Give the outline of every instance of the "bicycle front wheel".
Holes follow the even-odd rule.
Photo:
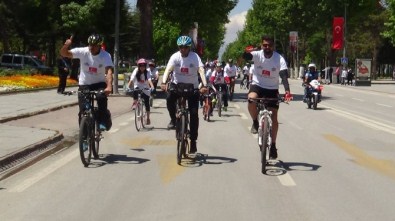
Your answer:
[[[91,159],[91,155],[92,145],[94,145],[94,139],[92,129],[92,119],[89,117],[83,117],[81,120],[80,124],[79,135],[79,143],[80,157],[83,164],[86,168],[89,164]]]
[[[218,97],[217,102],[218,116],[221,117],[222,107],[222,92]]]
[[[261,153],[261,166],[262,164],[261,170],[263,174],[266,174],[266,166],[269,159],[269,152],[270,145],[269,141],[270,131],[268,118],[267,114],[264,115],[267,115],[263,118],[264,120],[264,122],[262,122],[261,133],[260,135],[262,140]]]
[[[181,165],[182,156],[185,156],[187,144],[186,133],[187,128],[186,127],[186,117],[183,113],[177,120],[177,160],[177,164]]]
[[[98,159],[99,157],[99,146],[101,138],[101,132],[99,130],[99,124],[97,120],[94,125],[96,125],[95,126],[92,131],[94,132],[94,140],[93,144],[92,153],[94,157],[94,159]]]
[[[137,102],[137,104],[135,110],[135,126],[137,131],[141,131],[139,130],[143,127],[142,123],[143,121],[142,118],[143,120],[143,115],[141,102]]]

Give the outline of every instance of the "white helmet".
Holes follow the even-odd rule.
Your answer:
[[[316,68],[316,65],[314,63],[310,63],[308,66],[308,68],[312,67]]]

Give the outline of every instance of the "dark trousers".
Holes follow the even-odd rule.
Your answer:
[[[63,71],[59,71],[59,82],[57,92],[59,93],[63,93],[65,90],[68,74],[68,72]]]
[[[96,96],[97,101],[98,113],[97,120],[101,123],[106,124],[108,131],[111,126],[111,115],[107,107],[108,105],[108,101],[107,97],[104,93],[98,93]],[[80,91],[89,89],[90,90],[103,90],[107,87],[105,82],[100,82],[102,83],[98,83],[90,85],[80,85],[78,90]],[[79,123],[83,112],[85,109],[84,102],[85,100],[82,94],[78,94],[79,110],[79,115],[78,113],[79,119]]]
[[[227,85],[225,84],[215,84],[214,86],[218,92],[220,87],[221,87],[221,91],[223,96],[222,95],[222,99],[224,103],[224,107],[228,107],[228,100]]]
[[[200,94],[196,93],[189,97],[188,98],[188,108],[190,116],[190,139],[193,140],[197,140],[198,136],[199,120],[198,114],[199,100],[199,95]],[[167,103],[167,108],[172,121],[175,123],[176,121],[176,108],[177,100],[180,96],[174,92],[169,92],[166,99]]]

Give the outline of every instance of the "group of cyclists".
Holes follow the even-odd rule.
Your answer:
[[[163,91],[167,91],[166,104],[170,119],[167,129],[174,129],[176,121],[176,104],[179,94],[174,92],[179,88],[190,86],[197,92],[188,96],[188,105],[190,116],[190,153],[196,153],[199,124],[198,114],[200,95],[208,93],[208,82],[214,85],[214,89],[224,91],[224,110],[228,107],[227,86],[229,83],[229,90],[230,100],[233,96],[235,81],[239,70],[243,72],[244,77],[248,77],[250,85],[248,94],[248,98],[279,97],[279,79],[281,78],[285,91],[284,101],[288,102],[293,99],[289,89],[287,65],[284,58],[274,50],[274,39],[269,36],[261,36],[261,49],[250,47],[246,47],[243,57],[246,61],[255,63],[253,68],[248,64],[242,70],[237,68],[230,58],[226,64],[219,62],[211,62],[205,67],[198,54],[191,50],[192,40],[189,36],[180,36],[177,40],[178,51],[171,55],[164,72],[160,86]],[[79,84],[79,90],[86,88],[93,90],[103,89],[104,95],[98,102],[100,127],[104,130],[109,130],[111,126],[111,116],[107,108],[107,96],[112,92],[112,77],[114,64],[112,62],[110,54],[100,47],[103,41],[101,36],[94,34],[88,38],[88,47],[69,49],[72,43],[72,38],[67,39],[60,51],[61,56],[80,59],[81,69]],[[149,116],[150,109],[148,100],[151,92],[156,90],[155,80],[157,82],[159,76],[154,62],[142,58],[137,61],[138,66],[132,73],[128,86],[135,88],[150,88],[142,98],[146,100],[147,118],[147,124],[151,124]],[[268,108],[272,113],[273,126],[272,135],[272,144],[270,150],[270,155],[273,159],[277,158],[276,140],[278,128],[277,116],[279,107],[279,102],[271,102]],[[251,133],[256,134],[258,129],[257,110],[256,104],[248,101],[248,108],[252,121]],[[85,108],[80,104],[80,112]],[[137,94],[133,94],[135,101]]]

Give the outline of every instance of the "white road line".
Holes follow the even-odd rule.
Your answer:
[[[237,104],[232,105],[237,109],[240,109],[240,106]]]
[[[33,185],[41,180],[50,174],[66,164],[78,156],[79,156],[79,150],[77,149],[69,153],[60,159],[56,161],[38,173],[33,175],[29,178],[25,180],[17,185],[7,190],[10,192],[22,192]]]
[[[118,129],[120,128],[113,128],[115,129],[111,129],[111,130],[107,132],[110,133],[115,133],[120,130]]]
[[[338,109],[334,107],[330,107],[325,105],[320,105],[323,107],[327,108],[329,112],[331,112],[335,114],[360,123],[371,128],[379,130],[386,132],[390,134],[394,134],[395,136],[395,127],[376,121],[369,118],[364,117],[354,114]]]
[[[123,122],[119,124],[121,126],[125,126],[129,124],[128,122]]]
[[[354,100],[360,101],[363,102],[364,100],[356,98],[351,98]]]
[[[286,173],[283,175],[278,176],[278,178],[280,182],[283,186],[296,186],[296,184],[292,178],[288,173]]]
[[[340,94],[335,94],[340,97],[344,97],[344,95]]]
[[[241,120],[242,119],[248,120],[248,119],[247,115],[243,113],[239,113],[239,115],[241,116]]]
[[[377,105],[386,107],[391,108],[392,108],[392,106],[384,104],[378,103],[376,103]]]

